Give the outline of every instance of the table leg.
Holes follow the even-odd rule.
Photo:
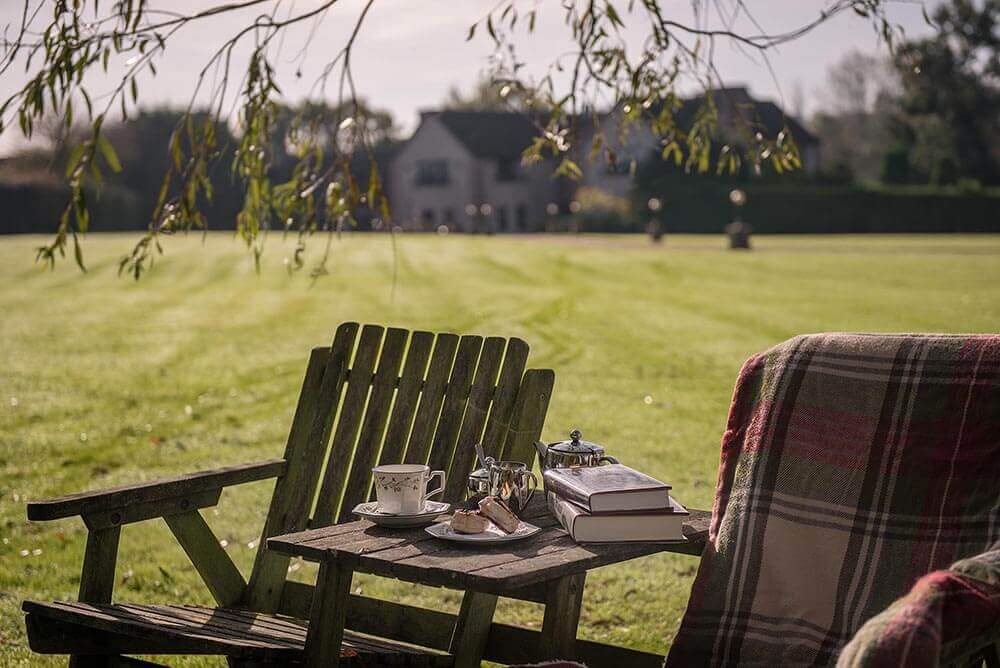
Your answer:
[[[574,659],[576,637],[580,614],[586,573],[564,576],[548,585],[542,628],[539,643],[539,659]]]
[[[338,666],[343,638],[347,604],[354,569],[335,562],[324,562],[320,564],[305,645],[305,664],[311,668]]]
[[[466,590],[448,651],[455,657],[455,668],[478,668],[481,664],[498,599],[497,595]]]

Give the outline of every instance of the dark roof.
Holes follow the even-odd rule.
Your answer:
[[[717,108],[725,105],[735,108],[738,114],[750,125],[772,139],[787,125],[798,145],[817,144],[820,140],[794,117],[785,113],[781,108],[771,101],[761,101],[753,98],[745,87],[712,89],[711,94]],[[684,125],[693,119],[695,111],[705,102],[705,95],[686,100],[678,115]]]
[[[818,143],[818,138],[801,124],[795,117],[785,114],[782,109],[772,102],[764,101],[756,103],[755,109],[758,122],[774,136],[785,124],[789,128],[796,142],[800,145]]]
[[[436,116],[455,137],[474,155],[481,158],[504,159],[512,159],[519,158],[524,149],[530,145],[538,130],[531,118],[522,114],[510,112],[472,111],[442,111],[427,115]]]

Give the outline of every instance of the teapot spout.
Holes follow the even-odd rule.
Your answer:
[[[547,445],[540,441],[535,441],[534,444],[539,455],[539,460],[540,468],[544,470],[546,467],[546,457],[548,449]]]

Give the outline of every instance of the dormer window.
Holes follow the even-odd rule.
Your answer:
[[[516,181],[518,176],[517,160],[508,158],[498,160],[497,165],[497,173],[496,180],[502,182]]]
[[[416,186],[431,186],[446,185],[450,182],[447,159],[431,159],[429,160],[418,160],[416,167]]]

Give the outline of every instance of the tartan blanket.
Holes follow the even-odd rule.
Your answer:
[[[969,650],[981,649],[969,641],[1000,627],[1000,543],[989,552],[957,562],[947,570],[935,571],[921,578],[907,595],[893,603],[888,609],[869,620],[842,650],[838,659],[838,668],[892,668],[903,666],[918,668],[939,666],[942,646],[951,643],[960,643]]]
[[[906,592],[925,574],[986,550],[1000,534],[1000,335],[916,335],[818,334],[796,337],[748,360],[739,374],[722,447],[710,535],[681,625],[665,665],[831,665],[856,630]]]

